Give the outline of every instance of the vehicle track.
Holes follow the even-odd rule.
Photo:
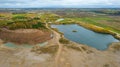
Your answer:
[[[58,50],[56,54],[55,61],[55,67],[60,67],[60,64],[59,66],[60,62],[60,56],[62,52],[63,44],[59,43],[59,41],[60,37],[61,39],[60,34],[48,27],[48,24],[46,22],[46,27],[53,32],[54,36],[54,39],[58,46],[59,46]]]

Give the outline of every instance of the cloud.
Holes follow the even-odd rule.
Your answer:
[[[21,8],[36,7],[40,8],[43,7],[76,7],[78,8],[81,7],[79,8],[84,7],[82,8],[87,7],[119,7],[120,5],[120,0],[0,0],[0,7],[2,8],[6,7],[7,8]]]

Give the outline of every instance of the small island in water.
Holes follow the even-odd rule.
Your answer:
[[[77,30],[72,30],[72,32],[77,32]]]

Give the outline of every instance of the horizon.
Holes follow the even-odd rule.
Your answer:
[[[1,4],[0,8],[120,8],[119,5],[120,7],[120,1],[112,0],[96,0],[98,1],[94,0],[89,1],[87,0],[73,0],[75,1],[71,0],[43,0],[45,1],[37,0],[19,0],[21,1],[15,0],[1,0],[0,3]]]
[[[67,8],[61,7],[40,7],[42,8],[36,7],[30,7],[18,8],[7,8],[5,7],[1,8],[0,6],[0,9],[120,9],[120,7],[109,7],[97,8],[98,7],[94,8],[86,8],[88,7],[84,8],[77,8],[73,7],[75,8],[71,7]]]

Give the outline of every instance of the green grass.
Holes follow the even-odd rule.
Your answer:
[[[70,19],[75,20],[70,22],[73,23],[74,23],[78,21],[81,22],[89,24],[91,24],[101,27],[105,29],[110,30],[112,31],[120,34],[120,30],[114,28],[110,26],[100,23],[102,19],[103,20],[109,21],[113,21],[115,20],[107,17],[85,17],[81,18],[67,18],[63,21],[61,22],[64,23],[68,23],[69,25]],[[69,20],[69,21],[68,22],[68,20]]]
[[[102,20],[105,21],[109,21],[107,22],[112,21],[109,23],[113,23],[111,22],[116,20],[113,19],[108,17],[104,17],[103,15],[103,17],[99,16],[100,17],[88,17],[74,18],[64,18],[64,20],[59,23],[62,24],[70,24],[79,23],[83,23],[87,25],[91,24],[90,25],[92,24],[93,25],[104,28],[105,30],[109,30],[117,33],[120,34],[120,30],[119,30],[115,28],[102,23],[101,24]],[[83,26],[84,26],[84,25],[83,24]]]
[[[61,17],[55,14],[49,13],[45,13],[41,15],[38,16],[40,17],[42,22],[54,22]]]
[[[40,18],[38,17],[36,16],[38,15],[31,16],[27,14],[12,14],[10,17],[12,18],[8,18],[0,20],[0,26],[1,28],[6,27],[10,29],[22,29],[20,28],[25,29],[29,29],[33,28],[38,29],[48,29],[44,26],[46,25],[42,23]]]

